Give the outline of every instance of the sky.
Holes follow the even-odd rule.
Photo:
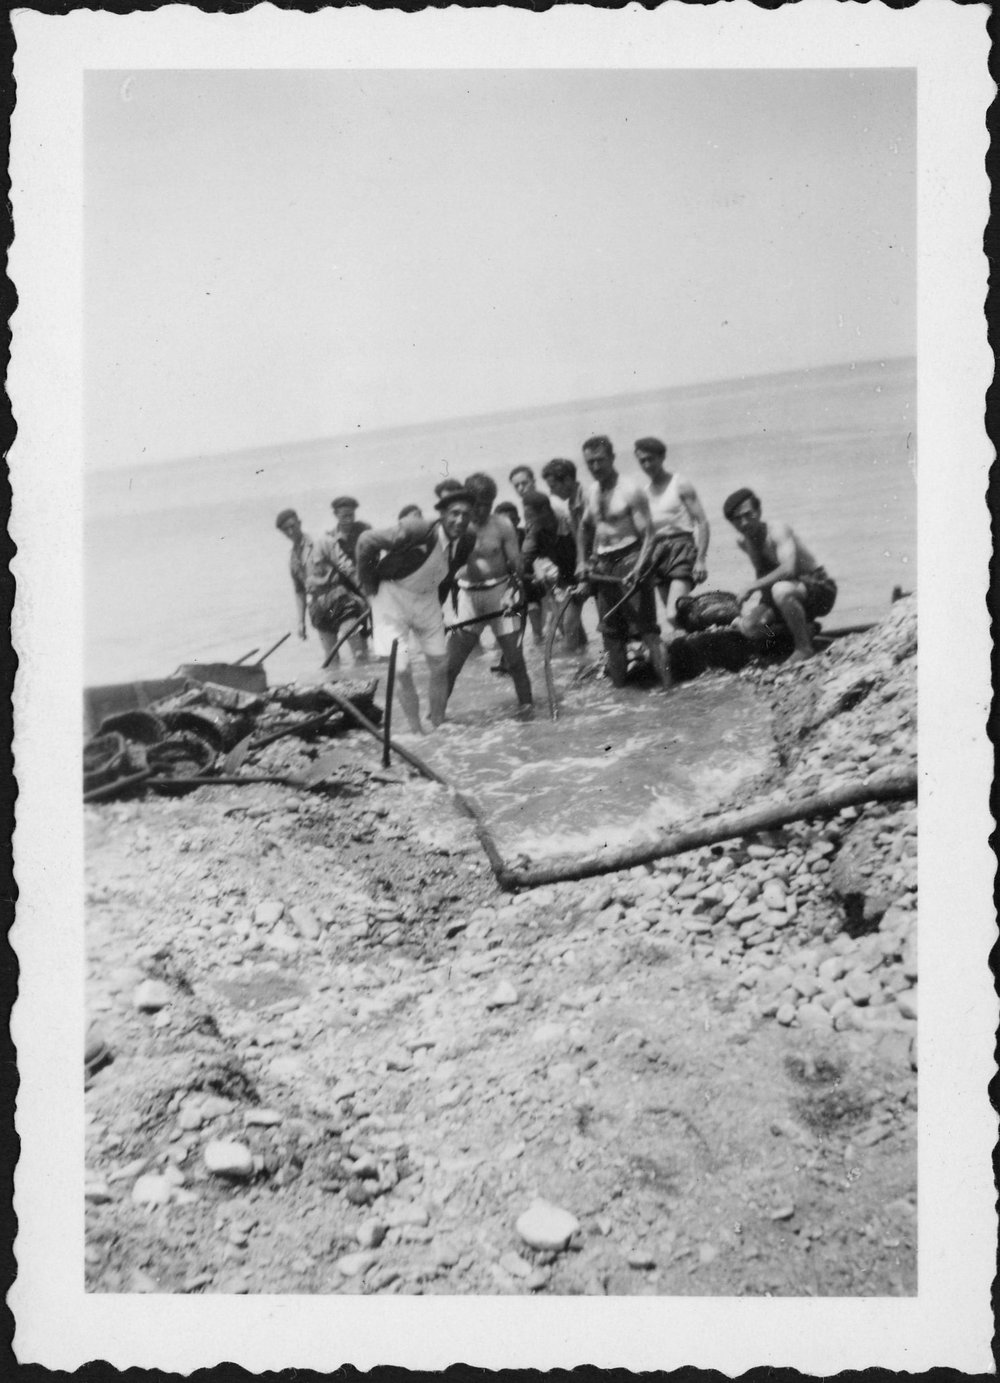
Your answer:
[[[102,468],[245,449],[406,424],[826,364],[915,353],[915,74],[900,70],[90,71],[85,87],[85,434],[87,467]]]

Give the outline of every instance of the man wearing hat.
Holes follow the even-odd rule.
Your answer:
[[[362,533],[369,530],[371,526],[365,522],[357,519],[358,501],[351,496],[340,496],[332,500],[331,505],[336,521],[336,526],[332,531],[338,540],[343,551],[352,564],[356,564],[357,542]],[[360,661],[368,661],[368,642],[370,635],[370,624],[362,627],[359,637]]]
[[[445,630],[441,606],[455,580],[458,570],[466,564],[476,541],[468,531],[472,510],[472,497],[462,488],[447,490],[435,506],[439,517],[432,521],[411,514],[401,518],[393,529],[378,530],[367,528],[359,538],[357,552],[358,575],[363,590],[371,601],[376,652],[383,657],[390,653],[393,640],[397,640],[396,684],[402,709],[413,733],[423,734],[417,690],[413,678],[408,641],[419,642],[429,670],[429,718],[434,727],[443,722],[448,695]]]
[[[340,629],[347,620],[355,620],[363,609],[356,574],[334,534],[326,533],[318,542],[303,530],[298,514],[293,508],[281,510],[276,519],[276,526],[291,541],[290,571],[296,603],[299,639],[306,639],[306,612],[317,632],[324,651],[324,659],[328,658],[338,639]],[[362,661],[368,656],[357,635],[352,635],[350,641],[356,661]],[[340,655],[334,655],[334,664]]]

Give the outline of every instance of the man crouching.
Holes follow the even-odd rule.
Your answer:
[[[804,661],[814,653],[809,621],[828,614],[835,603],[837,586],[786,522],[763,520],[760,500],[751,488],[742,488],[729,495],[723,506],[723,514],[739,534],[737,545],[749,558],[757,578],[739,594],[741,612],[734,625],[749,638],[759,640],[780,621],[789,629],[795,649],[787,661],[790,666]]]

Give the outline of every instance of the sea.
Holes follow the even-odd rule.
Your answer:
[[[297,639],[287,540],[273,525],[277,510],[292,505],[314,535],[333,525],[330,500],[347,492],[359,501],[359,516],[376,526],[389,525],[408,502],[431,511],[435,482],[483,470],[497,479],[501,499],[516,500],[506,477],[514,466],[566,456],[580,464],[580,442],[598,432],[612,437],[624,475],[639,475],[631,447],[637,437],[654,434],[669,443],[668,466],[692,480],[712,524],[706,589],[739,590],[751,573],[720,510],[726,494],[745,484],[758,491],[766,515],[788,521],[838,582],[838,601],[826,627],[871,622],[887,611],[894,587],[916,588],[916,362],[897,358],[655,390],[103,471],[85,476],[85,682],[91,685],[169,676],[183,662],[234,660],[288,637],[265,663],[271,684],[318,676],[319,642]],[[700,679],[672,696],[574,681],[574,668],[557,659],[561,716],[554,724],[546,716],[541,657],[525,642],[541,714],[533,725],[516,723],[509,680],[494,674],[488,635],[486,655],[469,663],[449,707],[452,729],[422,741],[424,757],[486,804],[506,849],[534,856],[541,833],[549,851],[641,836],[727,795],[736,779],[765,765],[767,743],[738,679]],[[567,798],[566,781],[580,788]]]

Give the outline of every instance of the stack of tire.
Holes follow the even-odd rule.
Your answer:
[[[164,795],[181,795],[197,785],[182,781],[210,774],[220,754],[232,746],[247,730],[245,718],[227,713],[215,707],[190,707],[160,715],[138,709],[107,717],[100,725],[98,735],[84,744],[84,800],[89,802],[127,795],[148,787]]]

